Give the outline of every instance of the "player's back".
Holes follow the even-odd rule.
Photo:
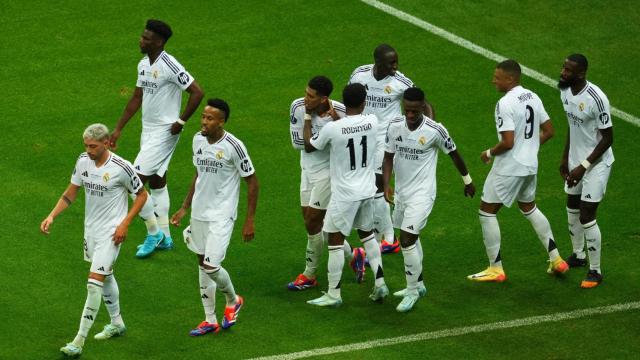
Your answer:
[[[332,195],[336,200],[347,201],[360,200],[374,196],[376,191],[375,182],[374,165],[375,151],[377,144],[376,138],[378,121],[375,115],[360,115],[347,116],[339,120],[327,124],[326,126],[330,140],[330,160]]]
[[[520,86],[516,86],[501,98],[496,107],[496,124],[498,132],[514,130],[514,143],[512,149],[503,154],[496,156],[494,166],[499,174],[505,175],[522,176],[536,174],[538,163],[537,156],[540,145],[540,124],[548,121],[549,117],[539,97],[531,91]]]

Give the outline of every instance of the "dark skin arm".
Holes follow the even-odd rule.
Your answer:
[[[142,97],[143,95],[142,88],[136,87],[121,116],[117,124],[115,129],[112,133],[110,139],[110,148],[115,151],[117,148],[117,141],[121,134],[122,129],[123,129],[134,114],[140,109],[142,102]]]
[[[312,127],[311,120],[304,120],[303,134],[305,151],[308,153],[316,151],[316,149],[310,142],[312,135]]]
[[[504,131],[500,133],[501,135],[501,141],[493,147],[489,149],[492,156],[493,156],[502,154],[512,149],[514,144],[514,131]],[[486,165],[491,161],[489,157],[487,157],[486,151],[482,151],[480,158]]]
[[[192,115],[197,109],[201,102],[204,96],[204,94],[199,84],[194,80],[191,84],[185,91],[190,94],[186,105],[184,110],[180,116],[180,119],[184,121],[188,121]],[[178,123],[179,122],[174,122],[171,127],[171,134],[175,135],[181,132],[184,126]]]
[[[180,222],[182,218],[186,215],[188,209],[190,208],[195,190],[195,186],[198,176],[197,170],[194,175],[193,179],[188,192],[186,196],[180,209],[171,216],[170,223],[176,226],[181,226]]]
[[[567,128],[567,134],[563,151],[561,162],[559,169],[561,177],[566,181],[568,180],[569,173],[568,164],[568,157],[570,145],[570,128]]]
[[[244,241],[248,242],[254,239],[255,232],[254,219],[256,211],[258,197],[259,191],[259,185],[258,180],[255,174],[253,174],[244,178],[248,188],[247,197],[248,202],[246,219],[242,229],[242,236]]]
[[[592,164],[598,160],[606,150],[610,148],[613,142],[613,127],[608,128],[599,130],[602,136],[601,139],[592,152],[587,158],[586,160]],[[580,164],[570,171],[566,179],[568,187],[572,187],[576,185],[582,178],[587,170]]]
[[[382,174],[384,194],[385,199],[388,203],[393,204],[394,198],[394,191],[392,187],[391,189],[390,183],[393,170],[394,154],[385,151],[382,167],[383,174]]]
[[[547,142],[550,138],[554,136],[555,132],[551,122],[552,121],[548,120],[540,125],[540,145],[542,145]]]
[[[450,151],[449,155],[461,176],[465,176],[469,174],[468,170],[465,163],[463,159],[457,151],[455,150],[451,152]],[[475,194],[475,187],[472,182],[469,184],[464,186],[464,195],[472,198]]]

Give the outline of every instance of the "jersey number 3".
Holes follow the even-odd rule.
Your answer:
[[[349,138],[346,146],[349,150],[350,162],[350,169],[355,171],[356,167],[356,158],[354,140],[353,138]],[[362,136],[360,143],[362,150],[361,167],[363,168],[367,166],[367,136]]]

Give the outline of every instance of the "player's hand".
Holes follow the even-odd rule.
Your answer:
[[[560,174],[563,179],[563,180],[567,181],[568,179],[569,174],[568,163],[563,161],[560,165],[559,170]]]
[[[464,193],[465,197],[467,196],[473,198],[474,195],[476,190],[474,185],[475,184],[471,183],[467,185],[465,185],[464,189]]]
[[[119,245],[120,244],[126,239],[128,231],[128,225],[124,223],[121,223],[116,229],[113,238],[115,245]]]
[[[120,135],[120,131],[116,130],[111,134],[109,142],[110,146],[110,149],[114,151],[117,149],[117,140],[119,139]]]
[[[253,221],[248,219],[243,225],[242,234],[243,241],[248,242],[252,241],[254,238],[255,234],[255,230]]]
[[[486,150],[481,153],[480,158],[483,163],[488,164],[491,162],[491,158],[487,157]]]
[[[172,135],[176,135],[183,131],[183,125],[177,122],[174,122],[171,126],[171,127],[170,131]]]
[[[571,171],[567,177],[567,186],[570,188],[575,186],[580,182],[584,175],[586,171],[586,169],[581,165],[579,165]]]
[[[43,220],[40,226],[40,228],[41,232],[47,235],[50,233],[50,227],[52,224],[54,220],[53,221],[53,217],[49,216]]]
[[[170,220],[170,223],[175,226],[180,226],[181,219],[186,215],[186,209],[182,207],[177,211],[177,212],[173,214]]]
[[[384,190],[384,197],[386,201],[392,205],[394,205],[394,189],[391,187],[386,187]]]

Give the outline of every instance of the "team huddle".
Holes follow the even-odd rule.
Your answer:
[[[224,129],[232,111],[223,99],[208,99],[201,115],[201,129],[192,139],[194,176],[181,207],[171,216],[166,174],[183,127],[199,106],[205,94],[190,73],[163,48],[173,31],[165,22],[149,19],[140,40],[140,50],[145,55],[138,65],[136,88],[112,134],[104,124],[91,124],[83,133],[85,152],[78,157],[67,189],[39,228],[47,235],[55,218],[72,203],[82,186],[85,195],[84,246],[85,260],[91,263],[87,286],[87,297],[76,337],[59,350],[69,356],[79,356],[103,300],[112,321],[93,337],[102,341],[127,332],[120,310],[119,288],[112,270],[130,224],[138,214],[146,225],[147,235],[135,254],[141,259],[174,246],[169,224],[178,226],[190,211],[190,225],[182,232],[187,248],[197,255],[200,290],[205,319],[189,332],[194,337],[234,326],[245,299],[237,294],[228,271],[222,266],[237,217],[241,178],[247,185],[247,210],[241,238],[252,241],[259,188],[255,167],[243,142]],[[341,102],[330,99],[334,85],[326,76],[316,76],[308,82],[304,97],[292,101],[290,112],[290,134],[292,146],[300,152],[300,201],[307,237],[305,270],[286,286],[294,292],[318,287],[317,276],[324,248],[328,248],[327,292],[306,303],[318,306],[340,306],[343,265],[348,261],[358,283],[364,281],[367,265],[375,282],[369,298],[378,303],[390,294],[384,277],[383,254],[403,253],[406,286],[392,294],[401,299],[396,308],[398,312],[409,312],[428,291],[423,281],[421,231],[425,228],[436,198],[436,171],[439,151],[448,154],[462,179],[464,196],[474,197],[476,189],[466,165],[447,129],[435,120],[435,111],[421,88],[398,70],[398,54],[390,45],[382,44],[373,51],[374,63],[355,68],[342,92]],[[493,83],[504,96],[496,103],[495,120],[498,142],[479,156],[484,163],[494,162],[483,186],[479,217],[489,265],[484,271],[467,276],[470,281],[501,282],[507,280],[500,253],[500,230],[497,219],[499,208],[516,203],[530,223],[549,256],[549,274],[563,274],[571,268],[590,266],[580,287],[592,288],[603,282],[600,266],[601,234],[595,217],[598,204],[602,201],[614,158],[612,151],[613,133],[608,99],[598,87],[586,80],[587,58],[575,53],[564,61],[558,85],[569,128],[559,170],[566,184],[568,225],[573,251],[565,260],[560,255],[548,220],[535,203],[539,148],[555,134],[540,97],[520,85],[521,67],[515,60],[504,60],[496,66]],[[139,152],[133,164],[113,153],[126,123],[141,108],[142,130]],[[215,310],[216,289],[225,296],[224,315],[219,326]],[[362,246],[351,246],[346,239],[355,228]],[[190,94],[184,110],[180,113],[183,90]],[[128,208],[128,196],[134,201]]]

